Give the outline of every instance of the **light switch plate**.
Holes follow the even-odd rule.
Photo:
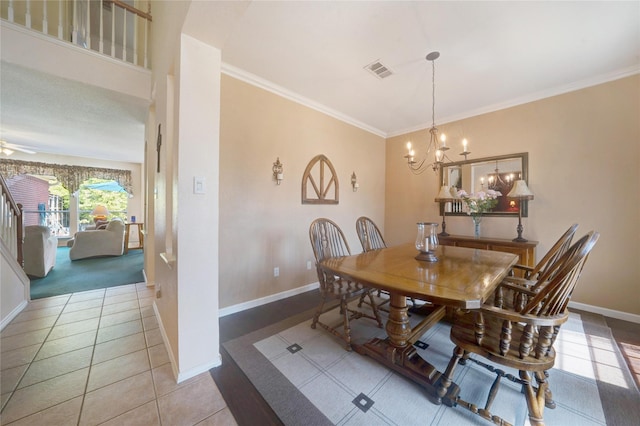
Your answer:
[[[206,179],[203,177],[196,177],[198,176],[194,177],[194,194],[205,194],[206,192]]]

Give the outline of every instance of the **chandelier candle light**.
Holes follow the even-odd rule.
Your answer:
[[[511,241],[518,242],[527,242],[528,240],[522,237],[523,227],[521,222],[522,212],[522,202],[525,200],[534,200],[534,194],[530,190],[524,180],[517,180],[514,184],[512,189],[507,195],[508,198],[513,198],[518,200],[518,220],[519,218],[517,229],[518,237]]]
[[[420,161],[416,160],[416,154],[411,141],[407,142],[407,153],[404,157],[407,161],[409,169],[415,174],[420,174],[430,167],[434,171],[438,171],[445,159],[450,161],[446,155],[446,151],[450,149],[446,144],[446,137],[443,133],[438,139],[438,130],[435,124],[435,60],[439,58],[440,53],[436,51],[430,53],[426,56],[426,60],[431,61],[432,65],[432,125],[429,130],[430,136],[429,143],[427,146],[427,150],[424,156]],[[468,150],[468,142],[465,138],[463,141],[463,151],[460,155],[464,155],[465,161],[470,153]],[[434,161],[431,163],[427,162],[427,158],[432,151],[434,152]]]

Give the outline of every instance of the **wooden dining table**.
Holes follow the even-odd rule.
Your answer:
[[[447,309],[475,309],[480,307],[490,296],[518,259],[517,255],[502,252],[451,246],[439,246],[435,252],[437,259],[434,263],[415,259],[419,253],[414,244],[409,243],[350,256],[329,258],[320,263],[320,267],[327,272],[347,279],[360,282],[370,287],[388,291],[390,295],[389,315],[385,326],[387,338],[383,339],[375,338],[361,345],[353,344],[354,351],[372,358],[423,386],[430,400],[439,404],[444,396],[437,393],[440,372],[426,360],[419,355],[413,345],[424,332],[443,318]],[[410,326],[407,302],[407,297],[425,301],[426,317],[414,327]],[[455,383],[448,388],[447,399],[454,400],[460,389]]]

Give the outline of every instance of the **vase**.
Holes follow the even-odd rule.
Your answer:
[[[474,236],[477,238],[481,237],[480,236],[480,225],[482,220],[482,216],[480,215],[474,215],[473,214],[472,219],[474,223]]]

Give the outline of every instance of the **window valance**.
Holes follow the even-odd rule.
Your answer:
[[[80,184],[90,178],[96,178],[114,180],[130,194],[132,194],[131,174],[131,170],[126,170],[102,168],[71,165],[64,165],[16,160],[2,159],[0,162],[0,173],[7,179],[14,176],[22,174],[28,174],[46,176],[55,176],[68,191],[72,194],[76,192],[79,188]]]

